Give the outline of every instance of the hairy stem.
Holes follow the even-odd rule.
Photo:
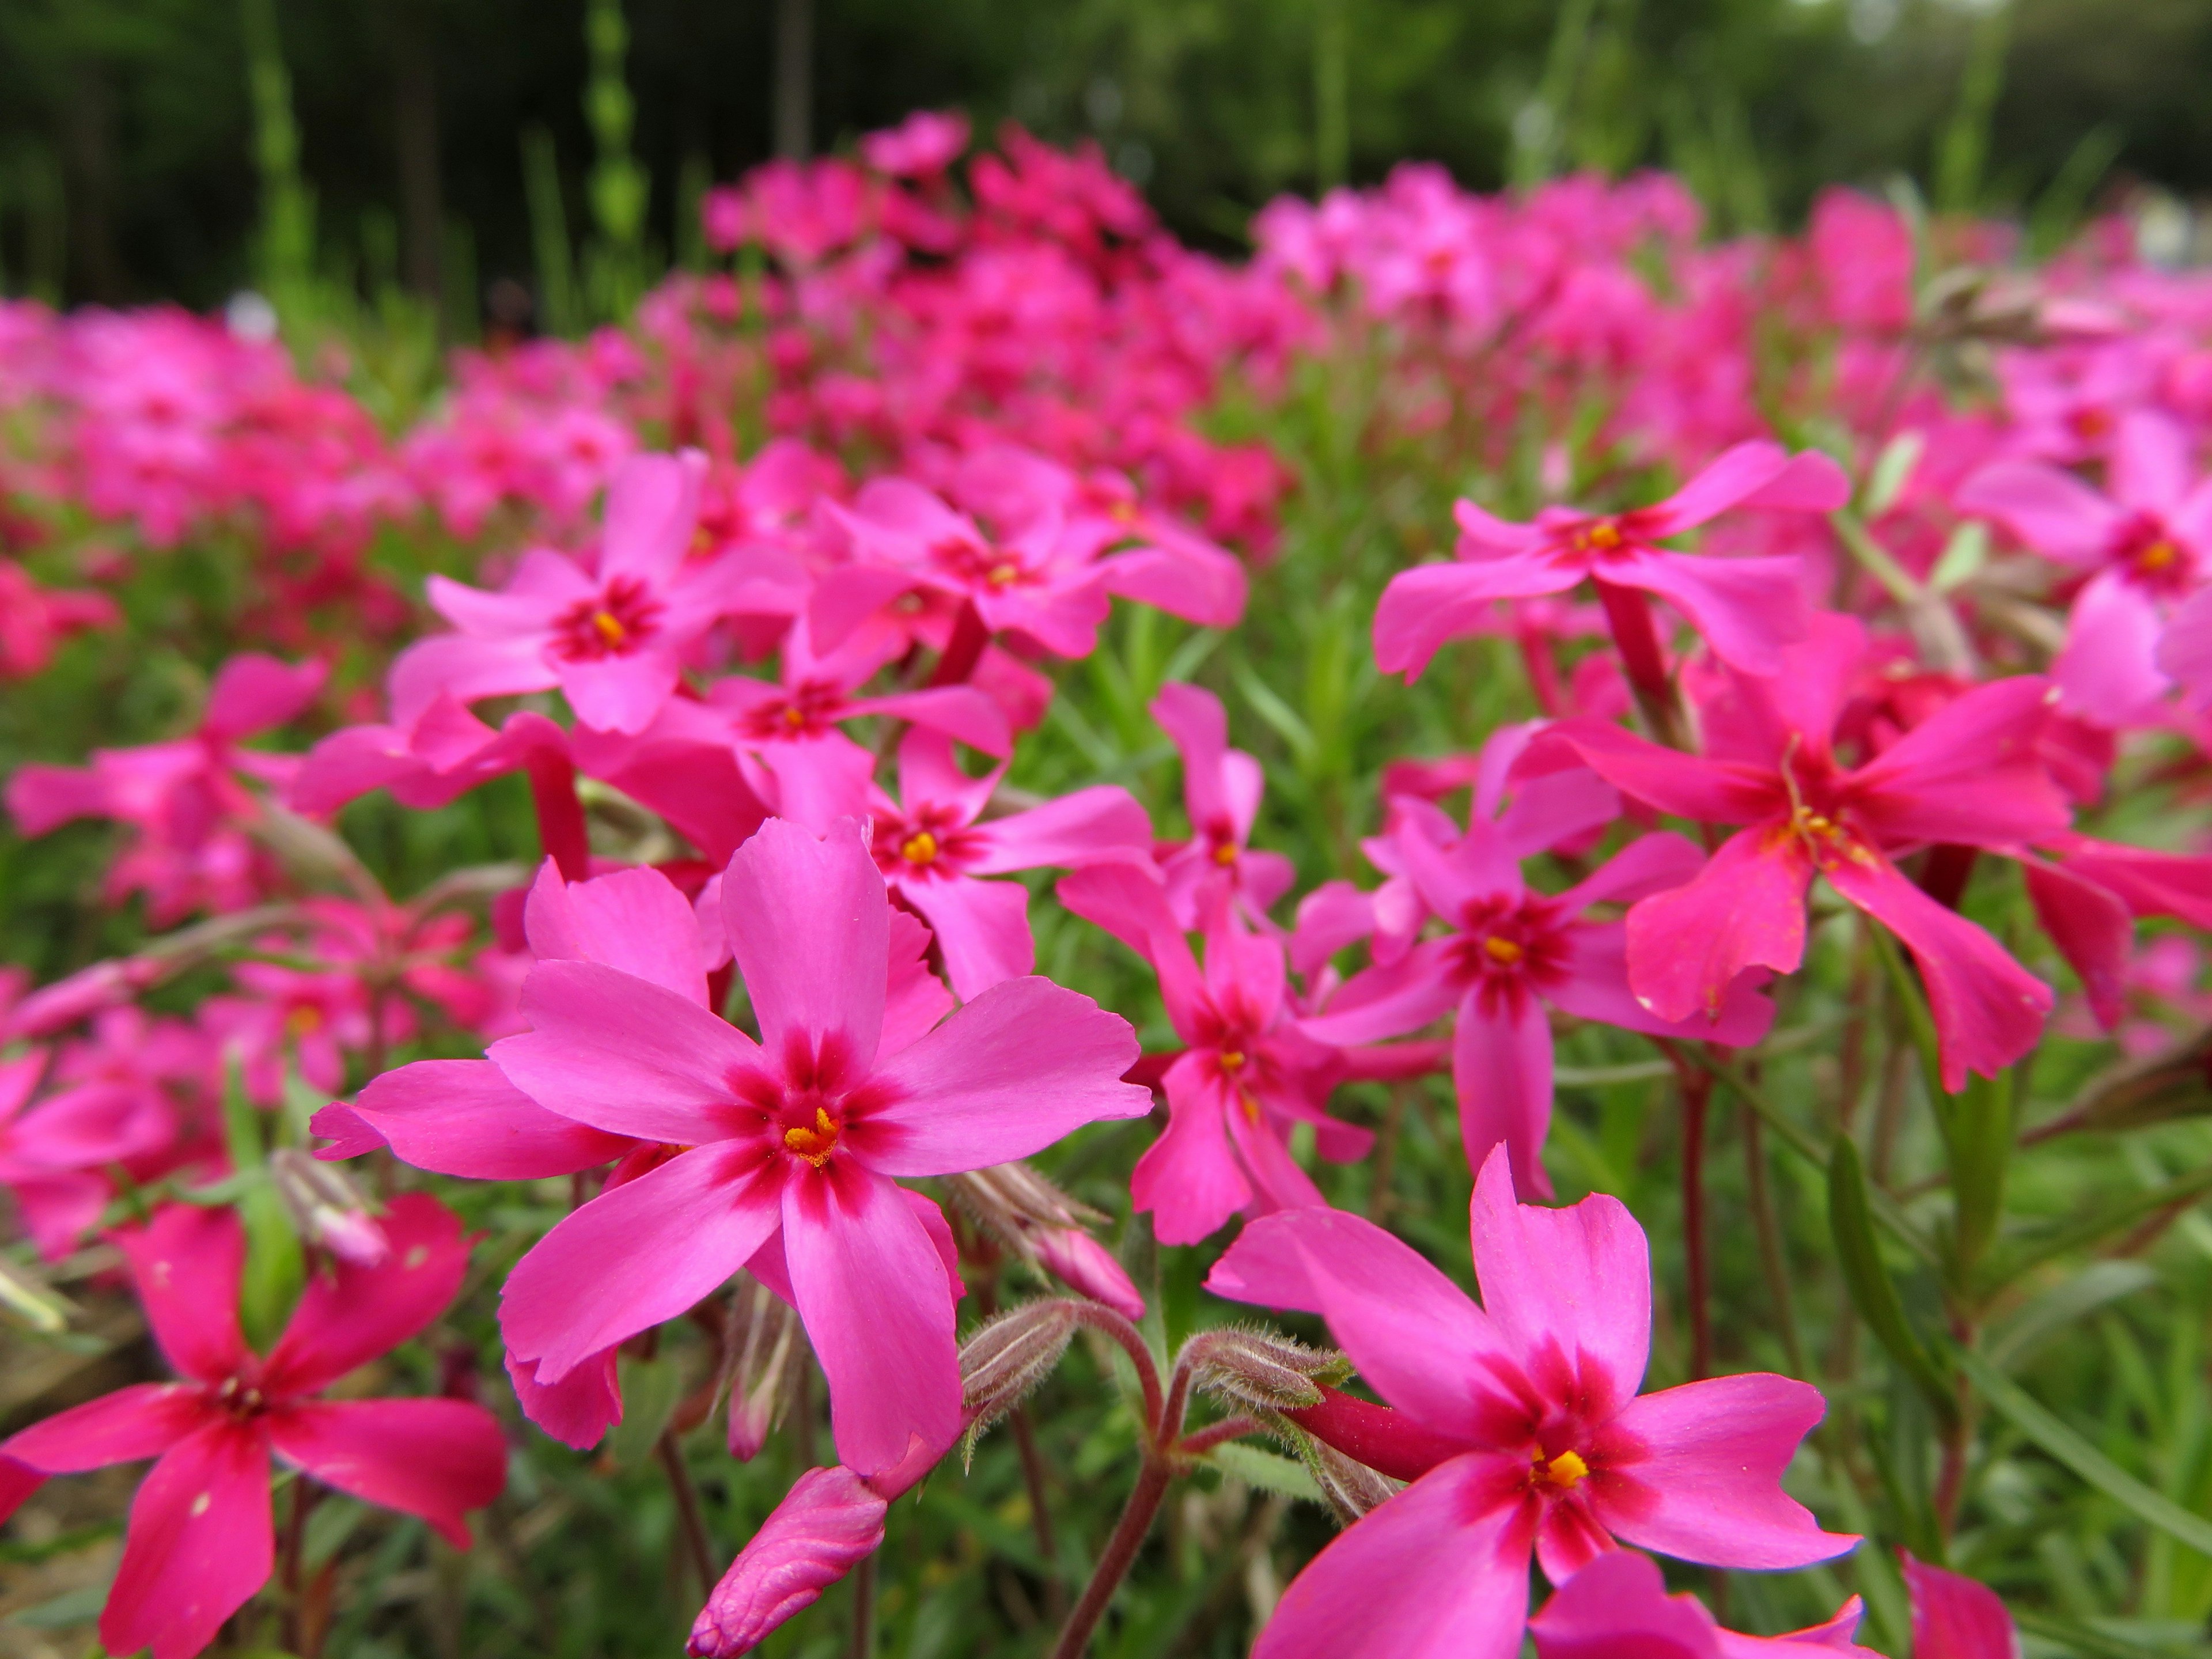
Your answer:
[[[1114,1593],[1131,1567],[1168,1489],[1171,1474],[1164,1458],[1148,1453],[1131,1494],[1092,1575],[1052,1650],[1052,1659],[1080,1659]]]
[[[711,1594],[720,1575],[697,1495],[673,1430],[664,1431],[656,1444],[656,1453],[667,1478],[675,1503],[679,1534],[690,1568],[696,1576],[702,1596]]]
[[[1681,1193],[1685,1242],[1686,1292],[1692,1340],[1691,1376],[1698,1381],[1712,1375],[1712,1338],[1710,1303],[1710,1271],[1705,1218],[1704,1167],[1706,1120],[1712,1084],[1710,1073],[1687,1069],[1681,1075],[1682,1116]]]
[[[1018,1405],[1009,1414],[1009,1427],[1018,1454],[1030,1510],[1032,1528],[1040,1557],[1046,1567],[1045,1587],[1048,1615],[1055,1620],[1066,1617],[1066,1590],[1059,1577],[1056,1543],[1048,1499],[1045,1464],[1036,1439],[1034,1425],[1025,1405]]]

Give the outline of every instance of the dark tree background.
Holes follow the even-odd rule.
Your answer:
[[[537,278],[523,135],[549,135],[573,238],[592,228],[588,174],[605,148],[586,112],[591,8],[626,21],[634,155],[649,182],[647,261],[682,257],[696,190],[770,155],[778,129],[780,38],[785,139],[831,149],[921,105],[965,107],[984,131],[1011,118],[1054,140],[1095,137],[1186,236],[1233,246],[1250,210],[1276,191],[1377,177],[1401,157],[1436,157],[1478,185],[1583,165],[1682,168],[1727,226],[1791,222],[1821,183],[1912,178],[1942,205],[2062,216],[2130,177],[2191,192],[2212,180],[2212,0],[0,0],[0,289],[67,301],[216,302],[252,276],[260,198],[249,65],[257,26],[278,43],[315,211],[315,259],[341,280],[464,289],[471,306],[498,277]]]

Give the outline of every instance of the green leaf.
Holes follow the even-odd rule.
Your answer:
[[[2147,1645],[2119,1638],[2087,1626],[2027,1609],[2009,1608],[2017,1625],[2024,1632],[2055,1644],[2074,1654],[2086,1656],[2087,1659],[2175,1659],[2173,1650]]]
[[[678,1366],[673,1358],[641,1359],[624,1355],[618,1361],[623,1409],[623,1419],[608,1437],[607,1451],[615,1462],[625,1468],[641,1465],[651,1455],[680,1401],[682,1381]]]
[[[1949,594],[1972,579],[1987,563],[1990,539],[1987,526],[1980,520],[1968,520],[1954,530],[1930,574],[1929,586],[1939,593]]]
[[[1978,1287],[1985,1292],[1995,1290],[2045,1261],[2088,1246],[2115,1231],[2173,1206],[2189,1203],[2212,1191],[2212,1166],[2127,1197],[2083,1217],[2039,1234],[2017,1244],[1984,1274]]]
[[[1957,1210],[1954,1244],[1956,1281],[1964,1285],[1995,1237],[2002,1218],[2005,1176],[2014,1146],[2014,1072],[2008,1069],[1993,1080],[1970,1075],[1965,1092],[1951,1097],[1938,1115],[1948,1154]]]
[[[1900,432],[1886,445],[1876,459],[1866,490],[1863,506],[1864,516],[1878,520],[1895,504],[1925,449],[1925,436],[1917,429]]]
[[[306,1259],[289,1214],[272,1183],[264,1177],[253,1182],[241,1196],[238,1207],[246,1234],[246,1251],[240,1291],[240,1321],[246,1340],[265,1353],[288,1322],[305,1282]]]
[[[1326,1503],[1322,1492],[1304,1465],[1297,1461],[1232,1440],[1213,1449],[1206,1456],[1224,1473],[1255,1488],[1318,1504]]]
[[[2041,1450],[2140,1520],[2212,1559],[2212,1520],[2186,1510],[2124,1471],[1978,1353],[1961,1352],[1957,1363],[1989,1405]]]
[[[1846,1136],[1838,1136],[1827,1163],[1831,1226],[1845,1283],[1863,1319],[1904,1374],[1913,1382],[1947,1429],[1957,1421],[1957,1403],[1944,1373],[1911,1326],[1901,1301],[1881,1256],[1874,1232],[1867,1187],[1856,1145]]]
[[[2005,1323],[1991,1330],[1984,1349],[1990,1362],[2004,1370],[2014,1370],[2034,1348],[2051,1335],[2079,1322],[2094,1310],[2158,1282],[2157,1274],[2145,1264],[2133,1261],[2100,1261],[2033,1298]]]

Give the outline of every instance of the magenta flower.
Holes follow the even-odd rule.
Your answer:
[[[1540,1160],[1553,1104],[1553,1043],[1547,1011],[1653,1035],[1749,1046],[1763,1038],[1773,1016],[1771,1004],[1745,983],[1730,984],[1711,1013],[1664,1018],[1631,994],[1626,930],[1620,921],[1587,914],[1594,905],[1630,902],[1692,880],[1705,863],[1702,852],[1681,836],[1660,832],[1642,836],[1580,883],[1554,896],[1528,887],[1519,867],[1522,857],[1583,832],[1610,788],[1580,768],[1534,780],[1508,816],[1489,817],[1480,790],[1467,835],[1442,847],[1419,825],[1403,823],[1393,845],[1422,906],[1450,931],[1413,945],[1403,955],[1355,976],[1301,1028],[1322,1042],[1347,1047],[1410,1033],[1455,1009],[1451,1062],[1469,1168],[1480,1169],[1496,1146],[1507,1148],[1517,1191],[1548,1198],[1553,1188]]]
[[[845,1467],[812,1468],[801,1475],[715,1585],[690,1632],[686,1652],[698,1659],[726,1659],[748,1652],[773,1631],[819,1599],[820,1594],[881,1545],[888,1505],[886,1496]]]
[[[1575,720],[1552,731],[1625,794],[1697,822],[1743,825],[1687,884],[1642,899],[1627,916],[1628,977],[1637,1000],[1662,1020],[1717,1016],[1735,975],[1754,966],[1793,973],[1803,958],[1806,890],[1814,874],[1903,940],[1921,969],[1937,1030],[1945,1088],[1959,1090],[1969,1069],[1990,1076],[2035,1043],[2053,995],[1980,927],[1931,898],[1899,872],[1892,859],[1935,842],[2006,850],[2064,830],[2069,814],[2036,750],[2051,693],[2047,681],[2020,676],[1978,687],[1942,708],[1860,767],[1844,766],[1833,748],[1837,721],[1867,641],[1856,619],[1824,614],[1771,679],[1733,671],[1718,678],[1702,710],[1708,752],[1700,757],[1664,749],[1614,726]]]
[[[1998,461],[1974,475],[1956,495],[1957,508],[1995,519],[2027,544],[2087,578],[2071,606],[2066,643],[2051,668],[2069,707],[2111,728],[2145,723],[2172,684],[2159,651],[2166,613],[2212,575],[2212,479],[2197,479],[2183,431],[2161,415],[2138,410],[2121,420],[2108,462],[2108,494],[2099,494],[2070,473],[2038,461]],[[2168,653],[2187,672],[2186,644]]]
[[[1912,1608],[1913,1650],[1916,1659],[2019,1659],[2020,1643],[2012,1619],[1995,1591],[1977,1581],[1918,1561],[1908,1553],[1899,1552]]]
[[[1650,1290],[1646,1239],[1625,1206],[1602,1194],[1558,1212],[1515,1203],[1507,1158],[1498,1151],[1482,1167],[1471,1208],[1472,1240],[1482,1307],[1407,1245],[1358,1217],[1323,1209],[1291,1210],[1252,1222],[1213,1269],[1207,1287],[1235,1300],[1317,1313],[1376,1391],[1450,1455],[1333,1540],[1290,1587],[1254,1650],[1257,1659],[1425,1659],[1469,1654],[1510,1659],[1522,1640],[1531,1553],[1554,1584],[1562,1584],[1617,1542],[1712,1565],[1758,1570],[1797,1568],[1846,1553],[1857,1540],[1826,1532],[1780,1488],[1779,1476],[1824,1409],[1817,1389],[1765,1373],[1719,1377],[1638,1397],[1650,1347]]]
[[[1680,611],[1723,659],[1753,672],[1774,672],[1780,648],[1803,636],[1807,617],[1797,559],[1791,556],[1716,559],[1665,550],[1657,544],[1736,507],[1826,513],[1849,500],[1850,485],[1837,464],[1816,451],[1790,456],[1775,444],[1741,443],[1722,454],[1674,495],[1649,507],[1607,516],[1551,507],[1528,526],[1500,521],[1465,499],[1454,507],[1462,533],[1455,562],[1404,571],[1391,580],[1378,606],[1373,634],[1377,663],[1384,671],[1417,677],[1444,641],[1486,629],[1493,601],[1562,592],[1590,578],[1602,598],[1609,586],[1640,589],[1665,599]]]
[[[1877,1659],[1875,1653],[1853,1641],[1863,1612],[1860,1597],[1850,1597],[1833,1618],[1817,1626],[1772,1638],[1751,1637],[1723,1628],[1694,1595],[1668,1595],[1660,1570],[1650,1557],[1631,1549],[1607,1552],[1574,1574],[1528,1623],[1538,1659],[1810,1659],[1820,1650],[1863,1659]],[[1954,1649],[1916,1645],[1917,1659],[1954,1659]]]
[[[112,1190],[107,1170],[166,1147],[177,1133],[176,1115],[158,1091],[94,1080],[63,1091],[27,1111],[46,1065],[46,1054],[35,1049],[0,1060],[0,1184],[12,1195],[21,1225],[49,1260],[65,1255],[87,1230],[97,1223]]]
[[[1063,879],[1057,890],[1065,906],[1115,935],[1153,965],[1173,1030],[1188,1047],[1170,1060],[1160,1079],[1170,1114],[1167,1130],[1139,1158],[1130,1182],[1135,1209],[1153,1214],[1156,1237],[1167,1244],[1198,1243],[1237,1212],[1322,1204],[1318,1188],[1290,1155],[1285,1139],[1294,1121],[1311,1123],[1322,1155],[1342,1162],[1365,1156],[1372,1133],[1327,1115],[1325,1103],[1343,1073],[1339,1055],[1300,1031],[1287,995],[1284,941],[1253,933],[1231,912],[1218,908],[1207,923],[1203,973],[1156,877],[1128,866],[1098,865]]]
[[[1018,883],[982,881],[980,877],[1051,866],[1078,867],[1104,860],[1146,860],[1152,827],[1144,809],[1125,790],[1109,785],[1085,788],[1026,811],[979,823],[1005,767],[973,779],[958,769],[947,737],[917,726],[902,740],[898,755],[902,801],[877,793],[870,847],[890,890],[929,924],[953,988],[963,1000],[970,1000],[994,984],[1029,974],[1035,960],[1024,888]]]
[[[829,1379],[840,1460],[867,1475],[943,1450],[961,1426],[948,1235],[935,1205],[898,1187],[896,1179],[977,1169],[1034,1152],[1087,1121],[1143,1114],[1147,1092],[1118,1081],[1137,1053],[1128,1024],[1084,998],[1034,977],[1005,981],[901,1047],[886,1042],[885,976],[891,913],[883,882],[853,823],[835,824],[823,842],[788,821],[772,820],[733,857],[720,882],[723,922],[762,1031],[758,1043],[667,984],[592,962],[540,962],[522,995],[532,1032],[494,1044],[489,1055],[514,1084],[548,1109],[606,1131],[689,1149],[592,1200],[562,1222],[518,1264],[505,1288],[501,1325],[512,1355],[550,1385],[629,1335],[682,1313],[748,1263],[772,1285],[785,1280]],[[774,1240],[781,1260],[756,1261]]]
[[[451,1398],[317,1400],[323,1389],[414,1335],[445,1310],[459,1290],[469,1251],[458,1219],[428,1194],[398,1197],[380,1221],[392,1249],[381,1267],[339,1266],[311,1280],[284,1334],[265,1359],[246,1345],[236,1319],[246,1241],[232,1211],[169,1205],[144,1228],[116,1234],[157,1342],[184,1381],[134,1385],[41,1421],[0,1444],[0,1457],[46,1477],[157,1457],[133,1504],[122,1559],[99,1626],[107,1651],[130,1654],[151,1644],[155,1659],[190,1659],[268,1579],[274,1555],[269,1484],[271,1456],[362,1501],[422,1517],[459,1548],[470,1543],[464,1512],[491,1502],[504,1485],[506,1448],[496,1420],[479,1406]]]
[[[640,732],[677,688],[686,654],[719,617],[744,609],[754,572],[734,554],[706,562],[686,562],[696,532],[704,458],[691,453],[681,457],[644,455],[623,461],[609,484],[599,556],[592,567],[546,548],[526,552],[504,590],[490,594],[434,574],[427,585],[430,603],[460,631],[412,645],[394,664],[390,679],[395,725],[408,729],[442,693],[463,705],[483,698],[559,688],[585,726],[625,732]],[[779,568],[761,601],[775,611],[788,607]]]
[[[1233,902],[1249,921],[1267,927],[1266,910],[1292,884],[1296,874],[1290,860],[1279,853],[1253,850],[1248,843],[1265,788],[1264,769],[1255,757],[1228,745],[1225,713],[1218,697],[1200,688],[1179,682],[1164,685],[1148,710],[1175,744],[1183,762],[1185,804],[1194,835],[1187,842],[1163,846],[1158,855],[1175,918],[1186,931],[1204,927],[1218,905]]]

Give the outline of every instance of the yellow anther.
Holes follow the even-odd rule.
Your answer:
[[[324,1017],[319,1009],[307,1004],[294,1007],[286,1020],[286,1029],[295,1037],[305,1036],[317,1030],[324,1024]]]
[[[1134,503],[1127,500],[1116,500],[1109,509],[1110,516],[1124,525],[1134,523],[1139,514]]]
[[[908,862],[918,865],[928,865],[936,859],[940,850],[939,842],[930,831],[923,830],[916,833],[903,842],[901,848],[901,854]]]
[[[1587,532],[1587,542],[1589,546],[1601,551],[1610,551],[1622,545],[1623,538],[1618,527],[1611,520],[1601,520],[1589,527]]]
[[[1226,866],[1236,862],[1238,856],[1238,849],[1233,842],[1224,841],[1216,845],[1212,854],[1214,862],[1220,866]]]
[[[990,568],[987,575],[988,581],[993,587],[1005,587],[1018,580],[1022,573],[1018,566],[1010,562],[1001,562]]]
[[[838,1128],[823,1107],[817,1107],[815,1127],[796,1126],[787,1129],[783,1138],[787,1148],[819,1170],[826,1163],[835,1148],[838,1137]]]
[[[788,705],[784,708],[781,717],[782,722],[788,727],[795,730],[805,725],[805,714],[796,705]]]
[[[1489,935],[1482,939],[1482,947],[1486,954],[1501,965],[1512,965],[1521,962],[1526,954],[1523,947],[1514,941],[1497,935]]]
[[[1224,1070],[1234,1071],[1242,1067],[1246,1062],[1247,1056],[1240,1050],[1223,1051],[1218,1056],[1218,1062]]]
[[[1261,1122],[1261,1109],[1253,1094],[1248,1091],[1239,1091],[1239,1101],[1244,1115],[1248,1122],[1255,1125]]]
[[[1589,1471],[1586,1462],[1574,1450],[1567,1449],[1544,1463],[1540,1452],[1536,1460],[1541,1469],[1541,1479],[1561,1490],[1570,1490],[1588,1475]]]
[[[2165,569],[2176,562],[2179,556],[2179,550],[2171,541],[2161,539],[2151,543],[2137,556],[2138,568],[2148,573]]]
[[[627,632],[621,622],[607,610],[600,609],[593,613],[591,619],[593,629],[609,647],[620,647],[627,639]]]

